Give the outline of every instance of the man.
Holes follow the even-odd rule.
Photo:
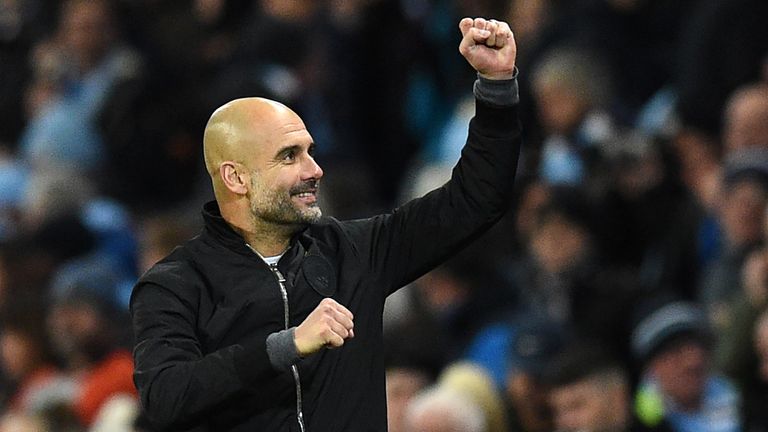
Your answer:
[[[64,362],[66,378],[74,384],[70,389],[74,398],[68,407],[83,426],[91,428],[101,415],[103,409],[112,401],[124,398],[136,407],[136,390],[131,379],[133,364],[130,352],[120,343],[125,341],[121,327],[125,318],[122,306],[114,293],[119,278],[105,267],[91,264],[92,260],[73,261],[61,267],[54,277],[51,287],[51,301],[46,320],[50,339],[54,349]]]
[[[488,432],[487,423],[483,411],[472,398],[457,390],[447,387],[436,386],[424,391],[415,397],[408,405],[405,420],[405,432]]]
[[[669,431],[667,425],[662,422],[652,427],[646,427],[632,416],[631,403],[631,388],[628,373],[625,368],[607,355],[600,348],[579,344],[563,352],[556,360],[549,371],[548,382],[551,387],[549,398],[556,430],[563,432],[579,431],[588,432],[612,432]]]
[[[519,129],[516,115],[515,44],[507,23],[465,18],[459,23],[463,36],[459,50],[480,75],[475,87],[478,113],[471,123],[468,144],[451,180],[443,187],[390,213],[369,219],[344,222],[321,216],[316,197],[323,171],[312,158],[313,140],[299,116],[279,103],[258,98],[238,99],[223,106],[211,116],[204,135],[205,163],[212,178],[216,200],[204,206],[205,230],[147,272],[134,289],[131,306],[135,336],[135,379],[147,418],[162,430],[263,431],[387,431],[382,338],[382,313],[385,296],[429,270],[498,220],[509,205],[519,149]]]
[[[694,304],[684,301],[673,301],[656,308],[642,319],[632,332],[631,343],[633,354],[643,365],[643,373],[636,396],[635,405],[636,414],[644,425],[654,426],[665,420],[675,432],[737,432],[741,430],[741,420],[739,412],[740,396],[732,383],[712,370],[711,347],[713,335],[704,312]]]

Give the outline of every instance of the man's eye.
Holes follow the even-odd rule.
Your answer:
[[[286,152],[283,157],[283,160],[287,161],[291,161],[295,160],[296,154],[295,156],[295,152],[291,151],[290,152]]]

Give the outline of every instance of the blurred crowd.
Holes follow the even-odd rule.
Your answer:
[[[524,144],[512,213],[460,255],[389,297],[384,315],[389,423],[391,432],[768,431],[768,11],[768,1],[749,0],[0,0],[0,431],[153,431],[141,418],[132,381],[131,334],[127,306],[136,277],[201,227],[199,207],[213,196],[202,163],[202,132],[209,113],[228,99],[259,95],[287,103],[303,117],[317,144],[317,158],[326,173],[321,194],[325,213],[345,220],[386,211],[443,183],[459,156],[473,111],[473,72],[458,53],[458,20],[464,16],[496,17],[510,22],[517,42]]]

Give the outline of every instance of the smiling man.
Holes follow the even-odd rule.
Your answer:
[[[348,432],[387,431],[382,335],[382,311],[386,296],[430,270],[495,223],[509,207],[520,144],[515,73],[516,47],[508,24],[492,20],[464,18],[459,25],[463,36],[459,50],[479,75],[475,85],[476,111],[463,154],[448,184],[390,213],[363,220],[341,221],[321,215],[316,196],[323,172],[313,158],[313,139],[299,116],[281,103],[259,98],[243,98],[228,103],[212,114],[204,135],[205,163],[213,183],[216,200],[203,206],[204,230],[149,270],[134,287],[131,306],[135,336],[135,380],[147,418],[160,430]]]

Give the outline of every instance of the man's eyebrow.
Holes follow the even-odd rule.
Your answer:
[[[294,145],[290,145],[280,148],[277,152],[275,156],[278,159],[292,152],[293,152],[301,151],[301,145],[296,144]]]
[[[303,145],[297,144],[292,145],[288,145],[279,149],[277,152],[275,157],[279,159],[291,152],[299,152],[303,150]],[[307,148],[308,152],[312,152],[316,147],[315,142],[310,142]]]

